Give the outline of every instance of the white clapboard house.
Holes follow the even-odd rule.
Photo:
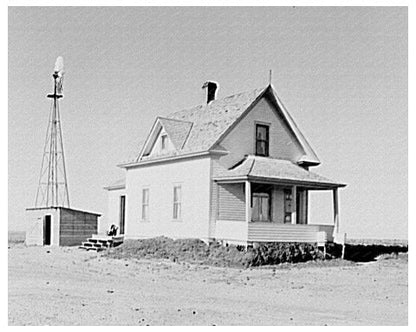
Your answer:
[[[144,144],[134,160],[120,165],[125,171],[125,178],[107,187],[109,200],[107,223],[102,229],[108,228],[112,224],[116,224],[125,238],[148,238],[162,235],[173,238],[198,238],[205,241],[218,240],[230,243],[247,245],[256,242],[315,242],[323,236],[328,241],[332,241],[337,234],[339,227],[338,204],[338,188],[346,186],[317,174],[309,170],[321,162],[278,97],[272,85],[246,93],[242,93],[216,100],[217,83],[207,81],[207,103],[163,117],[156,118]],[[308,220],[308,192],[316,190],[333,191],[334,218],[330,220]]]

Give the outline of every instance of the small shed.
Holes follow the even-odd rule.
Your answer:
[[[80,245],[94,234],[97,233],[98,218],[100,214],[94,213],[62,207],[46,207],[42,208],[26,208],[26,245],[45,245],[68,246],[75,246]]]

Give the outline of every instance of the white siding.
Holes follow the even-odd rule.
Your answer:
[[[215,238],[218,240],[224,240],[230,243],[235,244],[247,244],[248,228],[248,223],[244,220],[236,220],[232,221],[228,220],[216,220],[216,229]]]
[[[108,190],[108,206],[107,215],[104,221],[99,223],[99,233],[104,234],[108,231],[111,225],[114,224],[120,227],[120,196],[126,195],[126,189],[118,189],[116,190]],[[127,202],[127,196],[126,199]]]
[[[334,227],[325,225],[311,225],[289,224],[282,224],[268,223],[255,222],[249,223],[248,230],[248,241],[257,242],[308,242],[313,243],[317,242],[317,234],[319,231],[323,231],[327,233],[327,240],[332,242],[333,238],[332,234]]]
[[[217,183],[213,180],[212,179],[216,174],[215,167],[220,164],[218,164],[218,157],[216,156],[212,156],[211,159],[211,167],[210,171],[211,175],[210,186],[210,218],[209,233],[211,238],[215,237],[216,222],[218,215],[218,207],[219,203],[218,199],[219,187]]]
[[[220,184],[219,187],[219,208],[218,219],[223,220],[245,220],[245,201],[244,184]]]
[[[210,157],[199,157],[149,165],[128,169],[126,176],[126,191],[127,195],[126,206],[126,220],[125,233],[127,238],[140,238],[153,237],[162,235],[174,238],[200,238],[205,240],[209,238],[210,192]],[[181,216],[181,221],[173,221],[173,188],[175,184],[180,184],[182,189]],[[149,221],[141,221],[142,188],[149,188]]]
[[[232,166],[249,154],[255,154],[255,124],[258,122],[270,125],[269,132],[269,153],[270,157],[289,160],[296,162],[304,153],[296,139],[271,105],[267,100],[263,98],[258,103],[236,126],[223,140],[220,145],[231,153],[219,159],[224,167],[228,168]]]

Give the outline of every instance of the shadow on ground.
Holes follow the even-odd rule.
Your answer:
[[[400,253],[404,253],[408,252],[408,246],[394,245],[372,245],[350,244],[345,244],[345,252],[344,259],[349,260],[355,262],[368,262],[375,261],[378,256],[385,255],[396,255],[396,256]]]

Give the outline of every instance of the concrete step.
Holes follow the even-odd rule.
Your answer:
[[[94,251],[100,252],[99,251],[105,250],[105,248],[99,247],[101,248],[97,247],[91,247],[87,249],[87,251],[91,251],[89,250]]]
[[[101,248],[105,249],[109,248],[105,245],[103,245],[99,243],[95,243],[94,242],[93,247],[97,248]]]
[[[124,235],[112,236],[107,236],[100,234],[93,234],[92,237],[87,239],[87,241],[82,242],[82,245],[78,247],[81,249],[99,251],[110,248],[111,247],[115,247],[123,243],[124,239]]]
[[[98,243],[104,244],[103,245],[109,246],[114,242],[111,240],[106,240],[100,239],[99,238]]]

